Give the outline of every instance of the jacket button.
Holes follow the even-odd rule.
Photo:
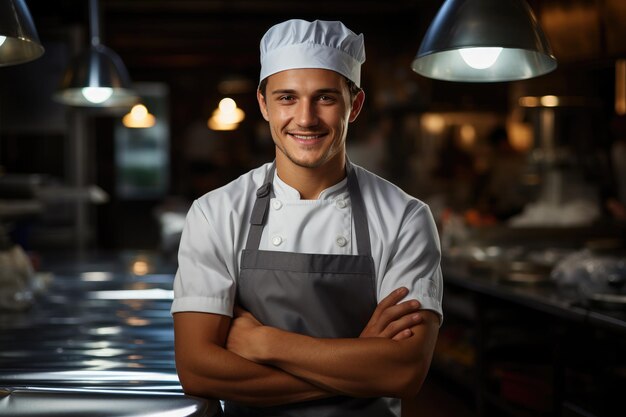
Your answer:
[[[347,205],[346,201],[341,199],[340,199],[336,201],[336,206],[341,209],[345,208]]]
[[[336,242],[339,247],[344,247],[348,243],[347,240],[347,239],[342,236],[338,236],[336,239]]]
[[[276,236],[272,237],[272,244],[275,246],[279,246],[283,241],[282,237],[280,236]]]
[[[272,203],[272,207],[276,210],[277,210],[281,209],[283,205],[281,201],[277,200],[273,200]]]

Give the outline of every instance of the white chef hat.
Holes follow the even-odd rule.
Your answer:
[[[364,42],[362,34],[357,35],[338,21],[326,21],[316,20],[312,22],[298,19],[292,19],[271,27],[260,41],[261,67],[260,81],[277,72],[290,69],[309,68],[319,68],[333,70],[343,75],[360,87],[360,73],[361,65],[365,60]]]

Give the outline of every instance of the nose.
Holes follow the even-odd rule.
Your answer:
[[[298,103],[297,110],[296,119],[296,123],[301,127],[307,128],[316,126],[319,121],[316,108],[314,104],[311,100],[302,100]]]

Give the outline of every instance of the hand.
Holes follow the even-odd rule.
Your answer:
[[[259,362],[258,353],[255,348],[260,346],[258,330],[264,327],[251,313],[238,306],[235,305],[234,312],[226,342],[226,349],[244,358],[255,362]]]
[[[401,287],[390,294],[379,303],[368,323],[360,335],[360,337],[379,337],[391,339],[396,341],[405,339],[414,335],[410,328],[422,322],[422,318],[418,311],[420,307],[420,303],[416,300],[409,300],[399,303],[408,293],[408,289]]]

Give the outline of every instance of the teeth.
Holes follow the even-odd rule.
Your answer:
[[[323,135],[306,135],[292,134],[292,136],[298,139],[303,140],[313,140],[321,137]]]

